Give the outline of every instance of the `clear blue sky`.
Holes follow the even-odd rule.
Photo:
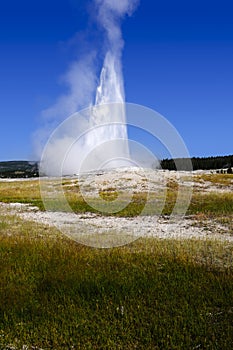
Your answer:
[[[163,115],[177,128],[184,140],[192,156],[204,156],[233,154],[233,2],[229,0],[189,0],[159,0],[141,0],[140,5],[132,17],[125,20],[122,27],[125,44],[123,55],[123,67],[125,83],[126,101],[141,104],[156,110]],[[41,111],[51,106],[59,95],[63,93],[66,87],[60,83],[60,77],[66,72],[69,65],[82,50],[82,39],[74,45],[72,40],[77,32],[84,32],[87,27],[88,19],[86,8],[88,1],[78,0],[42,0],[38,1],[20,0],[2,0],[0,6],[0,113],[1,118],[0,141],[0,160],[27,159],[32,158],[32,134],[41,124]]]

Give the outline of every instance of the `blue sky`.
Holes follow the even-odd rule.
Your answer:
[[[131,18],[124,19],[122,27],[125,44],[122,60],[125,84],[126,101],[140,104],[158,111],[174,125],[183,138],[192,156],[208,156],[233,154],[232,134],[233,125],[233,3],[229,0],[214,1],[202,0],[165,0],[161,1],[141,0],[140,5]],[[87,37],[87,28],[91,28],[87,9],[89,1],[70,0],[10,1],[2,0],[0,6],[0,113],[1,119],[0,160],[29,159],[33,158],[32,143],[32,135],[43,123],[41,112],[53,105],[59,95],[65,92],[66,86],[60,82],[70,64],[82,54],[86,44],[82,37]],[[89,39],[89,46],[96,38],[94,33]]]

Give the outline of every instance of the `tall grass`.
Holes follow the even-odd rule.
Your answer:
[[[85,247],[63,237],[55,230],[47,229],[43,226],[21,221],[17,218],[5,217],[4,224],[0,226],[0,316],[0,348],[5,349],[11,345],[18,349],[28,348],[57,349],[229,349],[233,346],[233,245],[216,241],[178,241],[147,239],[141,239],[128,246],[106,250],[99,250]]]

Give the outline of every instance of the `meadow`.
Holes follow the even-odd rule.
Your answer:
[[[82,245],[65,237],[55,228],[21,219],[16,215],[0,212],[0,349],[122,349],[232,349],[233,343],[233,244],[223,240],[199,239],[179,240],[148,238],[141,238],[134,242],[122,247],[107,249],[96,249]],[[208,220],[215,221],[224,226],[229,234],[233,234],[232,225],[233,211],[232,176],[220,174],[196,175],[195,183],[206,183],[222,190],[220,191],[202,192],[199,187],[195,188],[187,215],[196,219],[195,225],[205,226]],[[43,210],[38,181],[0,182],[0,202],[19,202],[33,204]],[[77,212],[87,212],[92,209],[82,200],[77,187],[67,191],[67,197]],[[134,216],[144,204],[145,198],[143,193],[139,193],[121,215]],[[168,215],[174,203],[177,186],[174,182],[169,184],[164,212]],[[114,190],[101,193],[108,201],[115,197]]]

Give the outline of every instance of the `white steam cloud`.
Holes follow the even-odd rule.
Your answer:
[[[139,0],[93,0],[95,20],[104,34],[104,44],[98,52],[102,57],[104,48],[104,57],[100,77],[97,78],[98,65],[97,64],[98,54],[93,50],[76,62],[72,63],[68,72],[64,75],[63,80],[68,89],[68,93],[59,97],[54,105],[42,112],[42,115],[45,122],[45,127],[40,130],[34,135],[37,145],[37,155],[40,155],[45,141],[53,130],[60,122],[76,112],[84,108],[109,103],[124,103],[125,99],[124,86],[122,71],[121,59],[124,43],[122,38],[121,23],[125,16],[130,16],[137,7]],[[66,152],[68,144],[74,144],[76,135],[80,135],[84,124],[87,131],[87,124],[91,127],[98,126],[99,123],[110,122],[125,123],[125,114],[122,106],[110,113],[108,109],[96,109],[93,107],[91,116],[86,116],[75,125],[72,123],[72,128],[67,127],[47,146],[46,153],[50,157],[44,158],[44,172],[51,173],[47,168],[47,164],[51,165],[53,163],[56,170],[52,171],[53,175],[58,174],[58,169],[61,165],[65,168],[64,172],[73,173],[77,171],[77,159],[84,159],[86,154],[101,143],[109,141],[113,136],[127,140],[127,134],[126,127],[118,126],[106,128],[99,133],[95,131],[90,133],[71,151],[64,164],[64,156]],[[124,142],[125,153],[127,153],[127,142]],[[108,118],[111,114],[111,120]]]
[[[70,67],[69,71],[63,76],[62,81],[68,88],[69,92],[65,95],[60,96],[55,104],[46,110],[43,111],[42,114],[46,119],[50,119],[54,117],[58,119],[62,119],[66,116],[72,114],[84,106],[87,106],[91,103],[95,85],[96,85],[96,79],[94,65],[94,54],[89,54],[89,55],[77,62],[73,62]]]
[[[138,0],[95,0],[96,5],[98,6],[97,19],[101,26],[106,30],[109,43],[111,47],[114,51],[122,50],[123,46],[122,34],[120,26],[121,19],[122,20],[126,14],[130,16],[133,13],[137,6],[139,2]]]

